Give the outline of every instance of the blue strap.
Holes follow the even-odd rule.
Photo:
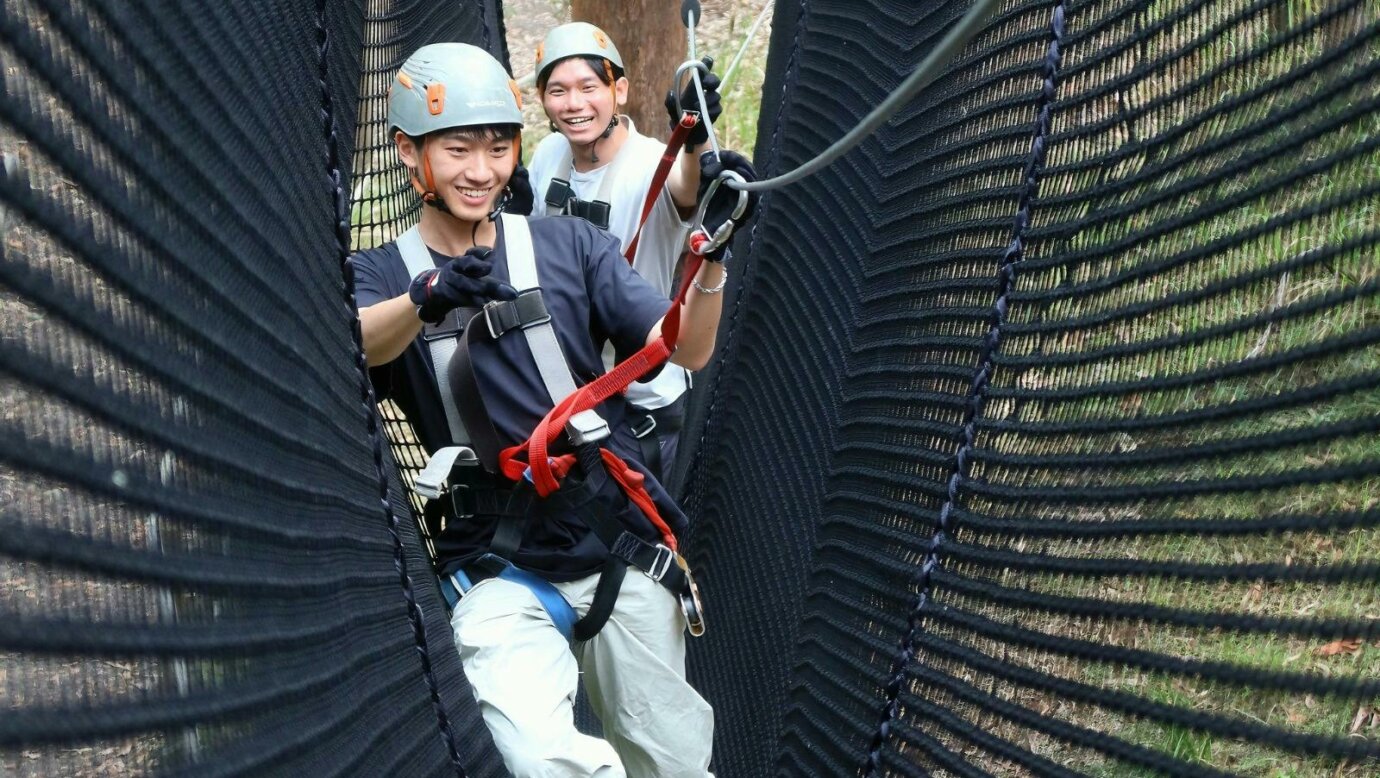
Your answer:
[[[516,567],[509,562],[487,554],[503,564],[497,577],[522,585],[534,594],[556,628],[568,642],[573,642],[574,625],[577,620],[576,612],[553,585],[544,579],[530,572]],[[441,576],[440,581],[441,590],[449,608],[453,611],[462,595],[470,589],[473,584],[463,570],[458,570],[451,576]],[[461,588],[457,590],[457,582]]]
[[[573,642],[574,625],[577,619],[575,611],[555,587],[551,583],[528,571],[516,567],[508,562],[497,577],[521,584],[529,589],[537,598],[567,642]]]

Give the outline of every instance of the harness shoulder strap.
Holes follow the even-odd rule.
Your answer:
[[[553,406],[576,390],[568,363],[561,349],[548,314],[543,319],[522,328],[525,337]],[[503,213],[502,217],[510,283],[520,291],[540,287],[531,235],[525,217]]]
[[[455,311],[439,326],[428,326],[423,332],[432,360],[437,383],[452,442],[458,445],[468,445],[469,438],[464,422],[456,406],[450,383],[448,367],[456,349],[456,338],[452,336],[458,329],[458,323],[466,318],[461,311]],[[396,242],[410,278],[435,267],[431,253],[420,236],[419,228],[415,225],[397,238]]]
[[[471,356],[471,348],[475,342],[497,339],[514,330],[522,330],[552,405],[574,392],[576,388],[567,362],[559,344],[541,293],[531,235],[525,217],[503,213],[502,230],[510,283],[522,292],[516,300],[507,302],[491,302],[478,312],[466,326],[448,373],[448,385],[454,388],[470,439],[470,444],[487,470],[497,473],[500,444],[480,391]]]

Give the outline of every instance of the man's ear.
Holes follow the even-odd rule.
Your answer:
[[[626,77],[619,77],[615,83],[615,89],[616,105],[620,107],[626,105],[628,94],[629,82]]]
[[[415,169],[418,164],[417,154],[418,150],[410,137],[400,130],[394,132],[394,141],[400,158],[404,165],[410,169]]]

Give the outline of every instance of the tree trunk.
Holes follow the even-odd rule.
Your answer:
[[[669,136],[668,119],[663,103],[676,68],[686,57],[685,27],[679,16],[680,4],[670,0],[571,0],[571,17],[572,21],[587,21],[606,31],[618,49],[624,61],[625,74],[629,80],[628,101],[625,111],[643,134],[664,140]]]

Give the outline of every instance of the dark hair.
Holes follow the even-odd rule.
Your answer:
[[[556,65],[571,59],[579,59],[585,62],[601,81],[607,86],[611,86],[624,75],[623,69],[615,65],[608,59],[594,56],[582,55],[575,55],[570,57],[566,57],[549,64],[540,75],[537,81],[538,93],[544,92],[550,76]]]
[[[511,141],[516,141],[521,131],[521,125],[513,124],[491,124],[485,125],[448,128],[434,131],[428,135],[437,137],[448,136],[456,136],[471,142],[489,142],[500,139]],[[415,146],[421,147],[421,138],[409,136]]]

